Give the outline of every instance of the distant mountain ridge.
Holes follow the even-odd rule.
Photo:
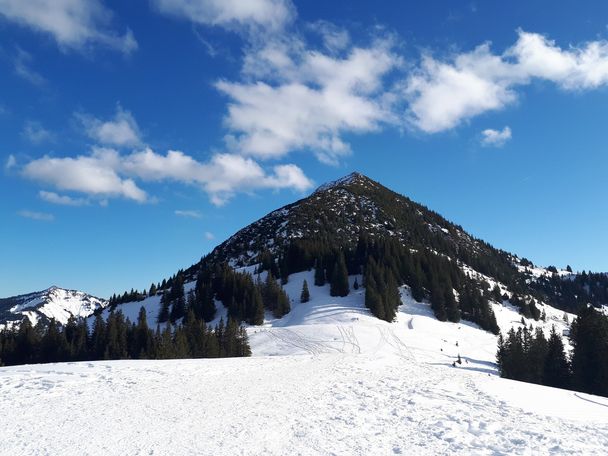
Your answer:
[[[81,291],[64,289],[56,286],[51,286],[46,290],[0,299],[0,326],[12,326],[19,323],[26,316],[34,325],[39,322],[46,323],[52,318],[65,325],[70,317],[78,318],[91,316],[96,310],[107,306],[108,301],[88,294]]]

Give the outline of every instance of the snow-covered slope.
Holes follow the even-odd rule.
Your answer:
[[[79,291],[69,290],[53,286],[45,290],[38,292],[8,298],[0,299],[0,327],[7,326],[9,327],[19,323],[26,316],[34,326],[39,320],[46,321],[53,319],[62,324],[66,324],[70,317],[86,317],[93,314],[96,309],[107,306],[107,301]]]
[[[395,324],[373,318],[363,306],[363,293],[356,291],[344,298],[330,298],[327,287],[311,287],[311,301],[302,305],[294,299],[293,311],[281,320],[268,320],[264,326],[249,328],[254,358],[159,361],[123,361],[21,366],[0,369],[0,428],[4,430],[0,445],[0,454],[89,454],[318,455],[459,454],[488,455],[570,454],[603,455],[608,445],[608,399],[498,378],[493,365],[496,337],[465,322],[458,324],[437,322],[427,304],[413,302],[406,288],[402,289],[402,304]],[[496,303],[494,307],[501,327],[520,324],[521,317],[509,306]],[[286,288],[295,299],[305,278],[312,284],[310,272],[292,275]],[[549,321],[563,326],[562,313],[546,309]],[[153,314],[155,297],[142,302]],[[451,363],[461,354],[464,363],[455,369]]]
[[[304,279],[313,282],[311,271],[292,275],[285,287],[292,299],[292,311],[281,320],[268,318],[263,326],[248,327],[253,358],[159,361],[123,361],[21,366],[0,369],[0,427],[4,430],[0,454],[110,454],[301,455],[472,454],[504,455],[523,454],[604,454],[608,444],[608,399],[578,393],[498,378],[494,364],[496,337],[470,323],[441,323],[434,318],[428,304],[415,302],[405,287],[401,289],[402,303],[396,322],[389,323],[373,318],[363,304],[363,290],[354,291],[346,298],[330,298],[328,287],[310,287],[311,301],[302,305],[297,299]],[[502,330],[521,324],[521,316],[507,303],[492,304]],[[143,304],[153,325],[160,298],[154,297],[121,308],[133,321]],[[548,329],[553,324],[564,330],[563,312],[545,306],[547,322],[525,321]],[[463,365],[451,366],[460,354]]]
[[[292,311],[281,319],[272,319],[268,313],[265,325],[247,328],[254,356],[294,355],[329,353],[360,353],[378,356],[407,355],[422,363],[451,366],[459,354],[464,362],[458,368],[496,374],[495,362],[497,337],[468,321],[458,323],[440,322],[434,316],[429,304],[416,302],[411,296],[407,287],[401,287],[402,306],[398,310],[396,322],[388,323],[374,317],[364,305],[364,289],[354,290],[344,298],[329,296],[329,285],[321,287],[310,286],[311,300],[307,303],[300,303],[298,299],[303,281],[314,282],[313,272],[303,272],[289,276],[289,281],[284,287],[291,299]],[[548,336],[553,325],[562,335],[569,325],[564,321],[564,312],[545,305],[539,306],[547,315],[546,322],[523,318],[526,326],[542,327]],[[506,301],[492,304],[501,331],[506,332],[512,327],[522,327],[522,317],[514,307]],[[571,322],[575,315],[566,314]],[[356,277],[351,276],[351,287]]]

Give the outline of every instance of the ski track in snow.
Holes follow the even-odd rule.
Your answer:
[[[385,323],[371,316],[363,304],[363,290],[353,291],[345,298],[330,298],[327,287],[310,287],[311,301],[301,305],[297,300],[304,279],[313,284],[312,272],[291,275],[285,288],[292,299],[292,311],[281,320],[268,319],[263,326],[248,328],[253,358],[193,360],[129,360],[0,367],[0,454],[106,455],[186,455],[382,455],[399,454],[548,455],[567,454],[604,455],[608,446],[608,399],[498,378],[494,364],[496,337],[467,322],[442,323],[433,318],[428,305],[414,302],[405,287],[402,291],[402,305],[395,323]],[[520,324],[521,317],[508,305],[493,305],[502,330]],[[144,304],[152,321],[158,310],[158,296],[125,308],[131,319]],[[534,322],[547,330],[552,323],[563,329],[562,313],[547,307],[548,323]],[[464,363],[455,369],[451,364],[460,354]]]
[[[486,392],[479,384],[506,382],[497,377],[421,364],[407,357],[341,354],[211,360],[121,361],[11,367],[0,370],[0,401],[2,405],[0,454],[11,454],[231,454],[356,454],[604,454],[608,441],[608,423],[567,420],[525,411],[509,405],[506,400]],[[567,391],[553,390],[554,401],[575,394]],[[582,407],[604,407],[580,400]],[[525,385],[534,389],[548,389],[535,385]]]

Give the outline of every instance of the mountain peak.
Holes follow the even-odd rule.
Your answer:
[[[471,237],[440,216],[385,187],[381,184],[358,172],[353,172],[343,177],[320,186],[312,195],[278,209],[240,230],[213,250],[206,258],[206,262],[226,262],[234,267],[249,266],[260,260],[259,255],[265,252],[280,255],[293,245],[301,241],[332,245],[337,248],[353,248],[361,236],[372,237],[391,237],[402,244],[420,248],[430,245],[434,248],[447,245],[454,251],[460,250],[465,243],[471,252],[480,248]],[[196,271],[195,267],[188,272],[195,278]]]
[[[4,327],[12,327],[19,324],[24,318],[28,318],[33,326],[40,321],[47,322],[53,319],[62,324],[66,324],[70,317],[80,318],[91,316],[97,309],[107,307],[108,301],[77,290],[68,290],[54,285],[44,290],[6,298],[0,298],[0,330]]]
[[[343,177],[333,181],[328,182],[320,186],[316,189],[315,193],[325,191],[333,188],[355,184],[366,184],[373,183],[372,179],[356,171]]]

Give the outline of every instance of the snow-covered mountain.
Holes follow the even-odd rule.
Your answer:
[[[39,321],[44,322],[54,319],[64,325],[70,317],[87,317],[91,315],[98,309],[107,306],[107,301],[80,291],[70,290],[53,286],[45,290],[7,298],[0,299],[0,326],[10,327],[19,323],[25,318],[29,319],[32,325],[36,325]]]
[[[465,269],[504,284],[526,299],[534,299],[549,303],[563,310],[575,311],[580,305],[590,303],[597,307],[608,304],[608,277],[604,274],[583,275],[552,267],[540,267],[517,255],[498,249],[466,232],[461,226],[453,223],[426,207],[394,192],[366,176],[355,172],[335,181],[322,185],[309,196],[272,212],[242,229],[218,246],[205,258],[185,271],[188,279],[193,280],[202,264],[212,265],[224,261],[236,268],[259,263],[261,254],[268,252],[274,256],[285,255],[290,247],[299,242],[312,241],[343,249],[354,248],[362,235],[374,238],[392,238],[413,251],[426,250],[457,262]]]
[[[314,269],[289,273],[283,286],[291,304],[290,312],[278,319],[267,309],[261,325],[246,325],[253,358],[182,360],[122,360],[7,367],[0,370],[0,425],[7,437],[0,440],[0,454],[65,454],[296,454],[415,455],[438,454],[569,454],[604,455],[608,446],[607,398],[499,378],[496,364],[497,336],[468,321],[442,322],[434,316],[430,292],[417,301],[407,283],[398,287],[400,305],[392,322],[377,319],[365,305],[365,288],[353,287],[364,282],[361,274],[348,275],[350,293],[344,297],[330,296],[330,283],[316,286]],[[569,351],[567,332],[574,315],[565,311],[574,295],[602,302],[602,278],[554,268],[541,268],[475,238],[437,214],[359,174],[354,174],[319,188],[311,196],[269,214],[235,234],[196,265],[184,272],[184,292],[193,291],[198,268],[227,262],[239,272],[251,274],[263,282],[269,272],[260,265],[261,251],[282,255],[293,240],[314,239],[336,247],[353,248],[361,234],[394,238],[413,251],[424,249],[453,263],[480,288],[502,332],[531,326],[547,333],[555,326]],[[155,328],[161,304],[161,291],[143,300],[115,304],[130,321],[136,321],[141,306],[147,310],[148,325]],[[525,317],[514,303],[516,296],[534,300],[544,318]],[[216,298],[217,312],[211,326],[228,317],[228,309]],[[28,312],[25,302],[39,302],[40,296],[11,303],[16,312]],[[304,280],[309,284],[310,301],[299,302]],[[112,310],[108,307],[100,313],[106,318]],[[93,305],[81,313],[93,314]],[[104,429],[104,433],[91,433],[90,429]]]
[[[398,239],[405,244],[419,245],[423,243],[435,247],[444,244],[474,252],[482,252],[488,254],[486,245],[476,240],[462,229],[425,207],[392,191],[366,176],[356,172],[335,181],[320,186],[310,196],[276,210],[239,231],[214,249],[207,258],[208,262],[227,261],[237,267],[255,263],[260,252],[268,250],[272,253],[277,253],[295,240],[308,239],[330,240],[337,245],[354,246],[362,233],[371,236],[387,236]]]

